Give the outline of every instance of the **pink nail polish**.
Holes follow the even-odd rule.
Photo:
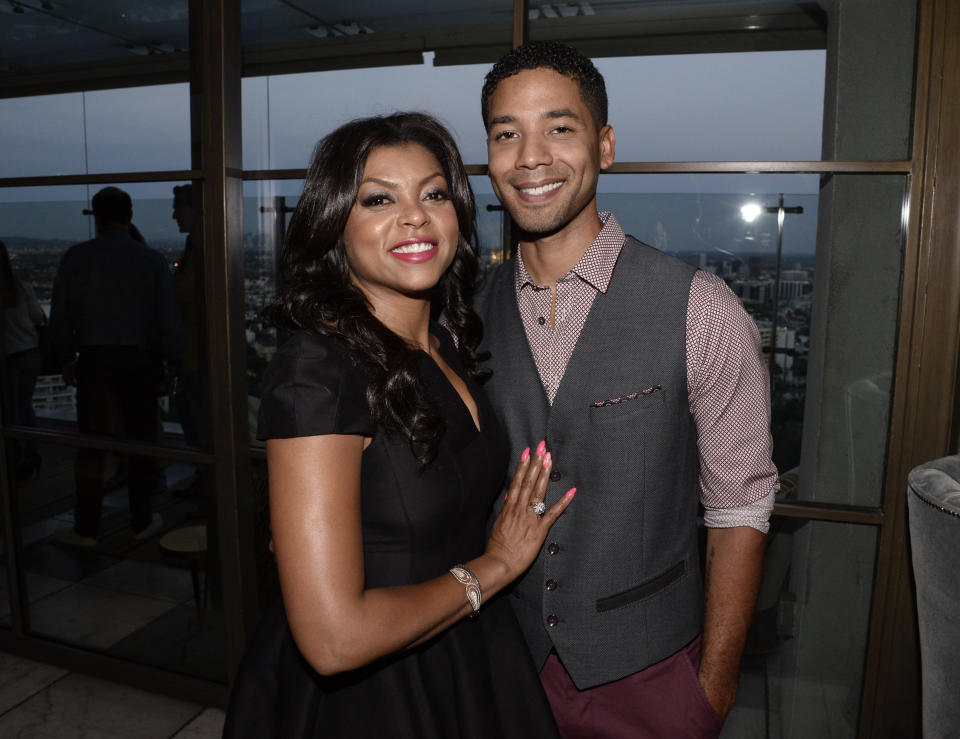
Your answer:
[[[521,455],[520,460],[524,462],[528,460],[530,452],[529,447],[526,447],[523,451]]]
[[[545,468],[549,466],[551,462],[552,458],[551,453],[547,452],[543,459],[543,467]]]
[[[572,488],[565,494],[567,498],[573,498],[577,490],[575,486],[574,488]]]
[[[535,454],[538,456],[543,454],[545,450],[545,440],[540,442],[538,446],[536,448]]]

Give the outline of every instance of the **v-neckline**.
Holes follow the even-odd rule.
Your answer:
[[[443,368],[431,354],[424,350],[420,350],[439,372],[456,397],[469,418],[474,428],[478,434],[483,434],[481,419],[481,410],[476,398],[470,390],[467,380],[458,373],[440,350],[444,340],[437,335],[437,352],[452,374],[463,383],[464,391],[471,401],[476,409],[476,418],[468,404],[455,385],[447,375]],[[431,337],[435,336],[431,332]]]

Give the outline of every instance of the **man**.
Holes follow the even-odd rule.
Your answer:
[[[192,185],[186,184],[173,187],[173,208],[172,217],[177,223],[180,233],[186,234],[184,249],[179,259],[173,279],[184,331],[184,352],[174,400],[186,443],[194,447],[201,447],[202,373],[204,347],[203,332],[205,315],[204,304],[203,259],[201,236],[200,209],[195,207]],[[198,467],[197,480],[200,474]]]
[[[521,233],[514,260],[491,272],[478,295],[477,307],[487,329],[482,349],[490,351],[493,376],[487,387],[514,448],[544,437],[556,463],[546,504],[575,485],[577,501],[554,526],[538,560],[512,590],[512,600],[564,737],[657,737],[716,736],[735,699],[739,663],[759,587],[765,534],[777,484],[769,433],[769,391],[756,328],[724,282],[624,235],[612,214],[596,212],[598,172],[614,163],[616,137],[607,120],[605,81],[590,61],[573,49],[556,43],[529,43],[504,56],[487,74],[482,95],[491,183]],[[703,503],[707,528],[705,576],[702,580],[697,526],[698,500]]]
[[[64,254],[55,279],[50,321],[51,341],[62,363],[65,382],[77,385],[77,420],[81,434],[113,434],[119,425],[122,439],[155,443],[158,425],[157,401],[165,375],[164,359],[178,365],[182,349],[181,329],[171,274],[163,256],[131,236],[132,202],[127,192],[108,186],[94,195],[92,205],[97,237],[72,247]],[[91,547],[97,543],[104,490],[104,452],[81,448],[75,460],[76,499],[74,527],[56,530],[55,541],[72,546]],[[152,458],[130,455],[127,476],[131,527],[135,539],[146,539],[162,528],[162,518],[153,512],[151,496],[156,482],[155,462]]]

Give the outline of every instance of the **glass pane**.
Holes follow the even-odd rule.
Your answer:
[[[494,194],[489,179],[485,176],[471,176],[470,181],[476,200],[478,236],[479,240],[481,269],[496,264],[502,261],[504,257],[504,212],[498,200]]]
[[[756,613],[741,666],[737,703],[729,715],[721,736],[727,738],[766,736],[786,739],[827,736],[840,738],[856,736],[870,610],[877,532],[873,527],[774,517],[767,539],[763,578]]]
[[[303,180],[274,180],[266,181],[244,182],[244,242],[245,326],[248,344],[247,353],[248,408],[249,412],[251,442],[255,443],[257,413],[259,408],[260,386],[264,372],[277,347],[277,330],[265,317],[264,310],[275,299],[277,288],[276,259],[290,216],[298,201],[303,187]]]
[[[85,93],[85,126],[87,141],[88,173],[190,169],[190,138],[189,89],[187,83],[97,91]]]
[[[609,121],[617,134],[617,161],[820,160],[823,120],[825,51],[795,51],[598,58],[594,61],[605,79],[609,102]]]
[[[162,5],[138,3],[86,2],[82,0],[59,0],[55,2],[4,2],[0,7],[0,72],[31,71],[41,67],[68,65],[87,65],[91,63],[118,60],[129,66],[149,68],[149,62],[162,57],[181,58],[189,45],[188,0],[166,0]],[[61,76],[71,76],[60,69]]]
[[[488,64],[434,67],[428,58],[423,64],[415,65],[319,72],[244,79],[243,84],[243,128],[251,133],[244,136],[243,169],[305,168],[318,139],[341,124],[357,117],[385,114],[400,110],[420,110],[432,113],[444,122],[454,135],[466,163],[486,163],[486,139],[479,111],[480,90]]]
[[[22,575],[26,581],[28,626],[34,635],[149,665],[219,681],[225,681],[225,644],[213,497],[213,471],[184,462],[128,457],[108,452],[74,449],[45,443],[32,445],[39,462],[28,474],[18,475],[14,483],[16,525],[22,548]],[[97,533],[88,539],[78,538],[74,528],[77,515],[92,502],[75,482],[77,472],[97,465],[105,480]],[[150,507],[160,523],[145,534],[134,534],[131,524],[135,502],[129,490],[130,478],[145,461],[151,468],[156,483],[149,494]]]
[[[0,173],[5,177],[22,177],[72,174],[190,169],[189,91],[185,83],[0,100]]]
[[[797,500],[879,506],[885,456],[902,254],[901,215],[906,183],[902,176],[833,175],[822,188],[816,175],[602,175],[600,183],[599,208],[612,210],[627,233],[722,277],[757,324],[771,372],[774,460],[782,476],[792,471],[800,475],[800,485],[793,490]],[[778,262],[778,211],[782,192],[784,208],[781,249]],[[850,269],[851,264],[871,265],[869,269]]]
[[[903,215],[908,189],[906,175],[835,175],[824,182],[820,198],[821,220],[816,269],[818,289],[814,290],[808,374],[809,395],[805,411],[800,499],[843,504],[881,506],[885,469],[904,246]]]
[[[120,184],[132,198],[134,227],[150,250],[126,260],[122,269],[113,257],[84,272],[64,269],[65,293],[71,295],[58,315],[51,315],[55,279],[67,249],[95,237],[94,218],[83,213],[102,186],[0,188],[0,238],[6,245],[14,275],[23,293],[14,333],[6,336],[6,350],[16,356],[8,360],[7,391],[22,387],[23,399],[5,398],[6,419],[13,425],[37,426],[68,433],[78,430],[77,379],[61,375],[74,350],[80,352],[82,373],[85,347],[91,348],[88,358],[105,346],[149,354],[153,359],[154,423],[136,432],[121,427],[119,412],[105,413],[117,401],[106,396],[87,397],[86,408],[97,416],[84,415],[84,433],[179,445],[202,446],[201,434],[207,412],[200,378],[205,377],[205,318],[199,207],[192,218],[173,219],[173,183]],[[83,260],[90,266],[106,254],[99,246]],[[30,372],[10,364],[25,361],[24,352],[32,351]],[[28,375],[35,380],[32,392],[20,380]],[[135,392],[145,389],[147,374],[140,374],[142,387],[130,387]],[[142,272],[145,264],[154,264],[151,272]],[[195,202],[202,200],[198,189]]]
[[[82,92],[66,94],[4,99],[0,101],[0,171],[4,177],[19,177],[85,173],[86,161],[84,150],[85,136]]]

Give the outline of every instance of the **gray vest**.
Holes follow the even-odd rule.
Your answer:
[[[688,407],[686,376],[686,307],[694,268],[628,236],[606,294],[597,294],[552,406],[547,402],[521,322],[514,289],[514,264],[507,263],[490,274],[477,296],[477,308],[486,328],[482,349],[490,351],[493,376],[485,387],[510,438],[512,471],[523,448],[546,438],[555,462],[547,499],[549,505],[575,485],[578,493],[569,508],[553,527],[536,562],[510,589],[511,600],[539,668],[554,648],[579,689],[587,688],[632,674],[673,654],[699,634],[703,605],[696,523],[699,494],[696,429]]]

